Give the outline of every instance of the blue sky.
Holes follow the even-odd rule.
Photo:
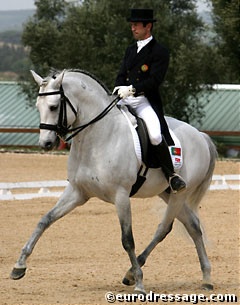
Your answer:
[[[0,0],[0,10],[10,10],[27,9],[35,9],[34,2],[34,0]]]
[[[34,0],[0,0],[0,10],[10,10],[27,9],[33,9],[35,8],[34,4]],[[199,10],[206,9],[205,0],[198,0],[199,4]]]

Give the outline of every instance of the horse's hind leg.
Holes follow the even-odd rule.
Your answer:
[[[72,189],[71,185],[69,185],[64,192],[55,206],[41,219],[32,235],[21,251],[21,254],[12,271],[10,277],[15,280],[22,278],[25,274],[26,268],[26,260],[31,254],[37,242],[45,230],[54,222],[68,213],[72,210],[78,205],[84,204],[86,201],[80,193]]]
[[[207,290],[211,290],[213,289],[213,285],[211,283],[211,268],[209,260],[206,253],[205,246],[203,241],[202,232],[200,226],[200,222],[198,216],[187,206],[185,204],[181,212],[177,217],[177,219],[183,223],[186,229],[193,240],[195,244],[199,259],[203,276],[203,281],[202,288]]]

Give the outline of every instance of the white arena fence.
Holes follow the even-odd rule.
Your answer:
[[[58,197],[62,194],[63,190],[67,185],[69,181],[60,180],[56,181],[43,181],[27,182],[5,183],[0,183],[0,200],[26,200],[35,198],[46,197]],[[209,190],[240,190],[240,185],[239,183],[240,179],[240,175],[213,175],[212,183],[211,184]],[[33,189],[37,189],[39,190],[33,193],[32,194],[31,190]],[[57,191],[50,190],[54,188],[61,189]],[[23,191],[20,193],[14,193],[21,189]]]

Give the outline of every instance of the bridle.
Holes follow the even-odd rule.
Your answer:
[[[66,108],[67,104],[68,104],[75,115],[76,118],[77,116],[77,112],[69,100],[65,95],[63,89],[62,85],[59,91],[55,91],[49,92],[39,93],[38,96],[58,95],[59,94],[61,95],[60,102],[60,110],[59,115],[58,122],[56,125],[50,124],[40,123],[39,128],[41,129],[45,129],[55,131],[59,137],[63,137],[68,133],[69,129],[67,125],[67,112]]]
[[[61,138],[63,138],[70,132],[74,132],[70,136],[65,139],[64,141],[68,141],[74,137],[80,132],[87,127],[96,122],[102,119],[118,102],[121,98],[118,96],[99,114],[93,119],[89,122],[83,125],[74,128],[70,128],[70,126],[67,126],[67,104],[69,105],[71,109],[75,116],[76,118],[77,116],[77,112],[70,101],[65,95],[62,85],[61,84],[60,90],[56,91],[39,93],[38,96],[41,96],[56,95],[60,94],[61,98],[60,99],[60,109],[58,121],[56,125],[50,124],[40,123],[39,128],[41,129],[45,129],[53,131],[55,131],[57,135]]]

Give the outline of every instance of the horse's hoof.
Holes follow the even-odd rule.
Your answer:
[[[134,291],[135,294],[146,296],[146,291],[143,289],[141,289],[135,288]]]
[[[127,286],[131,286],[135,284],[135,280],[134,279],[130,280],[128,278],[124,277],[122,281],[123,284]]]
[[[13,268],[12,273],[11,271],[10,277],[11,279],[16,280],[21,279],[23,276],[24,278],[24,276],[26,272],[26,268]]]
[[[208,283],[204,283],[203,285],[202,283],[202,289],[205,290],[209,291],[213,290],[213,285]]]

